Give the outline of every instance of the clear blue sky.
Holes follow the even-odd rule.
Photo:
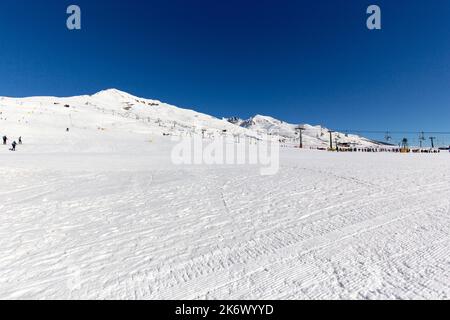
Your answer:
[[[114,87],[141,96],[157,99],[217,116],[239,116],[245,119],[257,113],[273,116],[293,123],[302,122],[325,125],[329,127],[371,130],[411,130],[450,131],[450,0],[290,0],[251,1],[239,0],[162,0],[156,1],[72,0],[1,0],[0,5],[0,95],[13,96],[48,95],[64,96],[93,93],[102,89]],[[383,30],[370,32],[366,27],[366,7],[377,3],[382,9]],[[66,30],[66,7],[76,3],[82,8],[82,31]]]

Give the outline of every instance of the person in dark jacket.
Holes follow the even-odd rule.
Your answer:
[[[16,141],[13,141],[12,146],[11,152],[12,151],[16,151],[16,147],[17,145]]]
[[[22,145],[22,137],[19,137],[18,141],[19,145]]]
[[[3,145],[6,145],[7,143],[8,138],[5,136],[3,136]]]

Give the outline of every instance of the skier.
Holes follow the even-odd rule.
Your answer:
[[[22,137],[19,137],[18,141],[19,145],[22,145]]]
[[[16,145],[17,145],[16,141],[13,141],[12,146],[11,152],[12,151],[16,151]]]
[[[3,136],[3,145],[6,145],[7,143],[8,138],[5,136]]]

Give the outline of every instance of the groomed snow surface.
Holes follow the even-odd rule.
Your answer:
[[[430,155],[406,155],[382,153],[334,153],[285,149],[281,150],[281,168],[276,176],[261,176],[257,166],[175,166],[170,164],[169,149],[162,145],[143,146],[132,151],[100,154],[28,153],[25,144],[16,154],[0,149],[2,177],[0,190],[0,299],[333,299],[448,299],[450,294],[450,158],[448,154]]]
[[[263,176],[258,165],[175,165],[171,156],[174,145],[172,138],[205,135],[205,140],[217,139],[226,129],[227,135],[259,139],[259,130],[285,131],[293,137],[294,127],[265,117],[256,117],[248,129],[205,115],[171,106],[158,101],[138,98],[116,90],[109,90],[90,96],[67,98],[40,97],[23,99],[0,98],[0,136],[7,135],[10,143],[21,135],[25,143],[12,152],[0,144],[0,299],[433,299],[448,299],[450,294],[450,154],[338,153],[281,147],[279,172],[275,175]],[[305,146],[327,146],[321,127],[309,128],[305,133]],[[364,138],[336,134],[335,139],[348,139],[361,146],[377,146]]]

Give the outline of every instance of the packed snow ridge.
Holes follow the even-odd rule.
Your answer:
[[[12,98],[0,97],[0,120],[8,120],[2,123],[4,134],[33,137],[40,136],[42,140],[60,135],[61,130],[70,129],[88,130],[104,131],[117,134],[124,133],[152,134],[162,136],[186,136],[201,135],[207,138],[213,138],[225,135],[230,135],[262,139],[268,135],[280,137],[280,141],[295,146],[299,138],[296,129],[298,125],[290,124],[270,117],[258,115],[248,120],[244,121],[237,118],[227,119],[220,119],[191,110],[183,109],[157,100],[141,98],[116,89],[107,89],[92,95],[87,95],[61,98],[55,97]],[[304,146],[314,148],[327,147],[329,143],[328,129],[320,126],[311,126],[306,124],[302,125]],[[342,143],[349,143],[356,146],[373,147],[379,143],[357,136],[335,132],[332,141]]]

